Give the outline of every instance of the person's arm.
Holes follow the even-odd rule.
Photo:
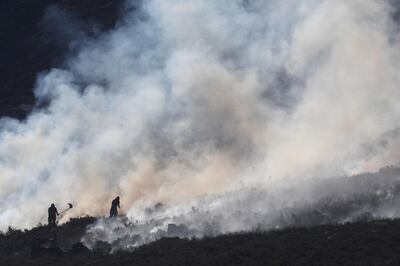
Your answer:
[[[59,215],[57,208],[56,210],[56,214]]]
[[[117,204],[118,208],[120,208],[120,204],[119,200]]]

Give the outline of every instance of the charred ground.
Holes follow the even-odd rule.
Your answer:
[[[379,220],[371,222],[362,222],[337,225],[325,225],[313,227],[290,228],[268,232],[240,233],[210,238],[192,240],[173,238],[165,238],[137,249],[133,252],[122,252],[111,254],[106,253],[109,247],[106,243],[98,243],[96,251],[89,251],[78,241],[84,233],[87,225],[93,223],[95,219],[91,217],[85,217],[71,220],[57,229],[58,241],[56,246],[51,247],[49,241],[52,237],[51,230],[45,226],[39,226],[28,231],[22,231],[10,229],[5,233],[0,235],[0,265],[7,265],[176,265],[400,265],[400,220]],[[43,248],[35,251],[35,241],[42,241]]]

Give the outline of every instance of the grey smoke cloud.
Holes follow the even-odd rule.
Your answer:
[[[283,228],[289,226],[310,226],[329,223],[342,223],[354,221],[366,221],[374,219],[398,217],[399,191],[400,186],[399,168],[385,168],[374,174],[366,174],[350,177],[335,177],[324,179],[311,179],[299,180],[294,184],[277,185],[269,188],[247,188],[227,192],[221,195],[207,196],[195,199],[191,201],[168,206],[157,205],[135,216],[136,219],[129,219],[125,217],[117,219],[98,219],[96,223],[90,225],[82,241],[89,248],[96,249],[98,240],[110,243],[112,253],[121,249],[132,250],[141,245],[166,237],[197,238],[207,237],[236,232],[259,231]]]
[[[123,210],[130,217],[138,217],[144,207],[160,202],[173,206],[197,200],[207,194],[218,195],[255,186],[273,188],[289,184],[293,186],[308,178],[347,175],[377,170],[383,166],[398,164],[399,140],[396,131],[399,127],[399,42],[397,26],[391,18],[393,7],[388,1],[367,0],[345,1],[323,1],[319,0],[287,1],[187,1],[154,0],[144,2],[138,11],[127,13],[114,30],[91,39],[85,37],[62,67],[40,75],[34,92],[39,100],[50,100],[49,107],[34,111],[24,122],[3,118],[0,125],[0,229],[8,226],[29,227],[45,221],[46,207],[52,202],[60,205],[73,200],[76,206],[68,215],[107,215],[110,200],[117,194],[121,196]],[[281,194],[280,201],[291,201],[291,194]],[[239,223],[234,230],[246,229],[245,223]],[[265,205],[263,213],[268,215],[270,206]],[[314,202],[300,197],[304,204]],[[127,9],[136,3],[127,1]],[[315,182],[303,181],[311,186]]]

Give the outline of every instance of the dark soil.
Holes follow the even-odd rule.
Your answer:
[[[139,248],[133,252],[121,252],[114,254],[108,254],[103,251],[109,248],[106,243],[98,243],[99,249],[95,251],[91,251],[85,248],[79,241],[85,230],[86,226],[94,221],[90,216],[73,220],[57,228],[57,243],[52,243],[52,230],[46,226],[40,226],[28,231],[9,230],[7,233],[0,235],[0,265],[400,265],[400,220],[384,220],[338,225],[328,225],[306,228],[292,228],[268,232],[241,233],[221,236],[215,238],[197,239],[188,240],[175,238],[163,239]]]

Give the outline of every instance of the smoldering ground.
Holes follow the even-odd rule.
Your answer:
[[[202,219],[190,207],[200,208],[202,218],[217,204],[218,219],[226,224],[217,233],[254,229],[254,223],[244,218],[247,212],[261,213],[256,226],[267,229],[270,225],[284,225],[292,222],[273,222],[273,213],[306,209],[317,204],[320,199],[342,194],[341,187],[332,191],[328,185],[338,176],[377,171],[385,165],[398,165],[399,137],[399,45],[398,24],[394,19],[398,4],[393,1],[363,0],[347,1],[295,0],[283,1],[266,0],[252,1],[168,1],[154,0],[141,2],[127,1],[121,18],[114,29],[94,37],[76,32],[78,23],[63,23],[74,18],[56,8],[49,9],[44,23],[62,23],[52,29],[66,31],[65,38],[78,38],[71,41],[71,52],[64,64],[39,75],[35,92],[38,101],[48,102],[48,107],[33,111],[25,121],[2,118],[0,135],[0,229],[8,226],[29,227],[43,220],[49,202],[60,204],[73,201],[75,207],[68,215],[106,215],[110,200],[117,194],[121,196],[123,211],[134,221],[145,207],[161,202],[168,206],[165,216],[171,211],[186,224]],[[347,195],[359,195],[364,187],[372,187],[375,179],[363,179],[364,185],[346,188]],[[323,182],[317,196],[307,192]],[[377,179],[384,183],[395,182],[393,178],[382,176]],[[393,206],[383,217],[398,216]],[[201,226],[195,226],[196,235],[208,232]],[[276,195],[272,201],[265,200],[272,194]],[[291,193],[280,193],[284,187]]]
[[[136,214],[135,218],[120,217],[116,219],[99,219],[93,224],[88,227],[86,235],[82,238],[82,242],[91,249],[99,249],[99,243],[106,242],[110,244],[111,252],[122,250],[132,250],[140,246],[165,237],[193,238],[214,237],[219,235],[240,232],[266,231],[288,227],[305,227],[326,224],[341,224],[350,222],[372,221],[378,219],[399,217],[400,168],[387,167],[374,174],[365,174],[349,177],[336,177],[323,180],[304,180],[295,187],[288,185],[269,188],[258,187],[237,190],[218,195],[201,197],[187,202],[168,206],[157,204]]]

